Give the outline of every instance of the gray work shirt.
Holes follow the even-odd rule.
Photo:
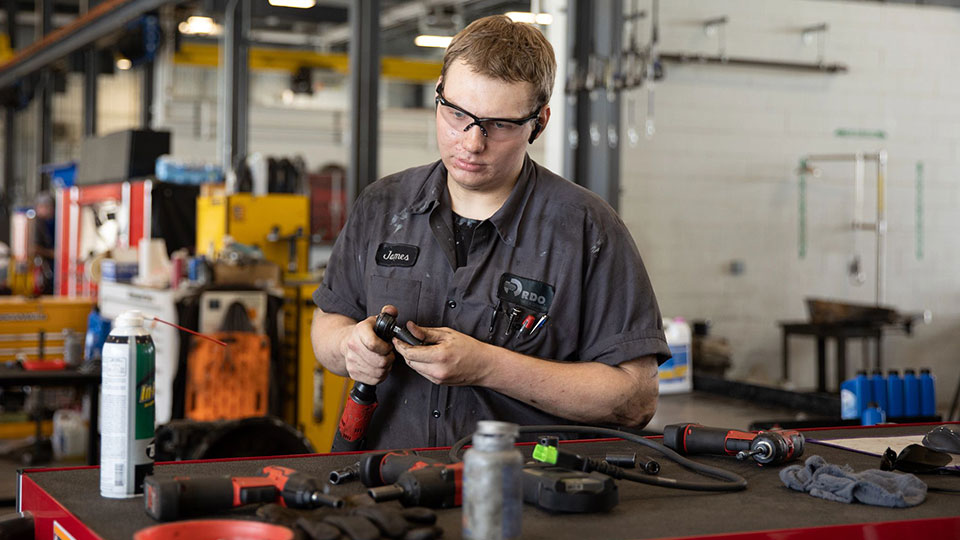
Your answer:
[[[465,266],[457,268],[450,201],[446,188],[446,170],[441,161],[389,175],[366,188],[357,201],[336,243],[322,284],[313,295],[318,308],[359,320],[378,314],[385,304],[397,306],[400,322],[411,320],[428,327],[449,327],[483,341],[536,357],[564,362],[599,362],[613,366],[646,355],[656,355],[660,364],[670,356],[655,295],[637,249],[624,224],[610,206],[593,193],[558,176],[526,157],[519,179],[503,207],[476,227]],[[377,390],[379,404],[367,432],[367,449],[446,446],[473,432],[477,420],[494,419],[528,425],[572,423],[492,390],[474,386],[453,387],[431,383],[398,359]],[[526,330],[517,337],[518,329],[529,314],[536,321],[547,315],[544,324],[532,334]],[[512,310],[520,310],[510,326]]]

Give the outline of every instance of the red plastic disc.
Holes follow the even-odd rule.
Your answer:
[[[142,529],[134,534],[134,540],[291,540],[295,537],[293,531],[285,527],[255,521],[239,520],[189,520],[158,525]]]

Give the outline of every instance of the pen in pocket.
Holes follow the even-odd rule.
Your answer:
[[[530,337],[533,337],[546,323],[548,319],[548,314],[543,314],[536,323],[530,331]]]
[[[494,308],[491,317],[490,324],[488,332],[491,336],[493,334],[496,324],[497,319],[501,310],[502,304],[502,300],[500,300]]]

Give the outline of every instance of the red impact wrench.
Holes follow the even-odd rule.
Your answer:
[[[394,451],[365,455],[359,466],[360,478],[364,485],[368,487],[368,495],[376,502],[399,500],[403,506],[423,506],[431,508],[450,508],[462,505],[463,462],[451,464],[442,463],[407,451]]]

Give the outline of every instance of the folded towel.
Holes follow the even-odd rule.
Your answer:
[[[798,465],[788,466],[780,471],[780,478],[786,486],[794,490],[807,492],[813,496],[829,500],[847,503],[856,501],[865,504],[889,507],[910,507],[918,505],[925,500],[927,485],[912,474],[872,469],[857,473],[847,465],[840,466],[827,463],[822,457],[815,455],[807,459],[804,466]]]

